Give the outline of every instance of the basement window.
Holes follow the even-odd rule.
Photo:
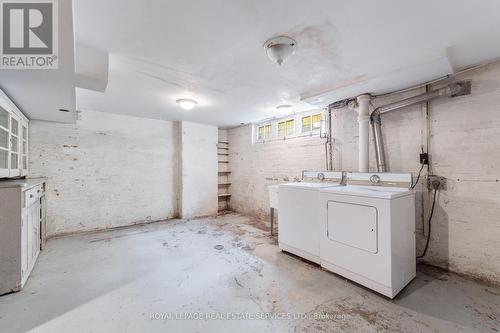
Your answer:
[[[277,136],[279,137],[292,136],[294,135],[294,119],[289,119],[289,120],[278,122],[278,132]]]
[[[291,139],[295,138],[316,136],[323,137],[325,127],[324,112],[320,110],[312,110],[282,117],[282,118],[266,120],[252,127],[252,142],[267,142],[275,140]]]
[[[302,127],[301,128],[301,132],[304,133],[311,133],[316,134],[320,132],[321,128],[322,114],[320,113],[321,114],[317,114],[305,116],[301,118]]]
[[[258,140],[263,140],[270,139],[271,137],[271,124],[266,124],[268,125],[260,126],[258,128]]]

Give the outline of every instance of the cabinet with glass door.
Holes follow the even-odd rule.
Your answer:
[[[28,120],[8,97],[0,90],[0,178],[10,178],[23,176],[27,176],[28,166]]]

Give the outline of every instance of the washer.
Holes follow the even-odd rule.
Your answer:
[[[303,181],[283,184],[279,188],[279,227],[278,238],[279,248],[283,250],[294,254],[316,263],[320,264],[320,246],[319,242],[320,230],[320,209],[319,205],[320,189],[328,188],[338,186],[342,180],[342,172],[320,171],[303,171]]]
[[[397,185],[408,184],[404,187],[354,185],[326,188],[320,190],[321,221],[320,226],[320,263],[322,267],[392,298],[416,276],[415,241],[415,213],[414,192],[408,189],[411,182],[411,174],[348,174],[347,183],[377,182],[375,183]]]

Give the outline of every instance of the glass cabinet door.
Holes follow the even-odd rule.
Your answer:
[[[7,176],[4,173],[8,171],[9,166],[9,162],[8,157],[9,159],[10,124],[10,113],[1,107],[0,108],[0,170],[3,170],[0,175],[1,176]]]
[[[10,102],[3,94],[0,89],[0,178],[26,176],[28,167],[28,121]]]
[[[19,148],[20,144],[19,133],[19,129],[20,125],[19,121],[15,116],[11,115],[11,130],[10,141],[11,145],[10,150],[11,150],[10,159],[10,176],[20,176],[20,168],[19,164],[20,159]]]
[[[24,121],[22,124],[21,139],[21,168],[23,171],[23,175],[27,175],[28,163],[28,129],[27,125]]]

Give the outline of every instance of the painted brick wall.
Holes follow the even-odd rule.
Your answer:
[[[474,277],[500,284],[500,66],[500,62],[463,75],[459,79],[472,79],[472,95],[430,102],[430,136],[431,172],[447,178],[448,188],[440,194],[432,223],[431,244],[425,260],[432,264]],[[299,175],[302,169],[324,168],[324,152],[321,139],[302,139],[251,145],[251,127],[245,126],[229,130],[229,139],[231,147],[230,166],[234,174],[231,205],[234,210],[267,219],[268,203],[267,185],[279,182],[268,180],[277,177],[281,182],[285,176]],[[418,172],[419,166],[418,155],[421,149],[422,137],[422,106],[415,106],[403,110],[383,115],[383,133],[390,172]],[[358,157],[357,142],[357,114],[346,109],[335,110],[333,117],[334,153],[334,165],[336,170],[356,170]],[[419,184],[417,198],[417,252],[422,252],[425,239],[423,235],[423,222],[430,208],[430,193]],[[373,101],[376,106],[394,99],[398,99],[424,92],[420,89],[415,91]],[[370,148],[370,170],[375,170],[373,144]],[[421,185],[426,181],[425,173]]]
[[[218,206],[217,192],[218,188],[217,183],[217,152],[218,130],[216,126],[187,122],[181,122],[181,147],[182,169],[181,188],[182,192],[181,209],[181,217],[188,218],[203,216],[212,216],[217,214]]]
[[[78,231],[101,229],[169,218],[176,215],[177,196],[174,157],[175,151],[173,123],[171,122],[96,112],[84,111],[75,125],[41,121],[30,121],[30,176],[48,176],[47,204],[48,234],[53,235]]]
[[[283,183],[296,177],[300,178],[303,169],[324,169],[326,165],[324,144],[325,140],[318,137],[308,137],[284,140],[271,141],[266,143],[251,143],[252,129],[249,125],[228,130],[228,135],[230,150],[229,168],[232,172],[230,192],[232,196],[230,202],[231,209],[245,214],[267,220],[269,212],[269,199],[267,189],[267,185]]]

